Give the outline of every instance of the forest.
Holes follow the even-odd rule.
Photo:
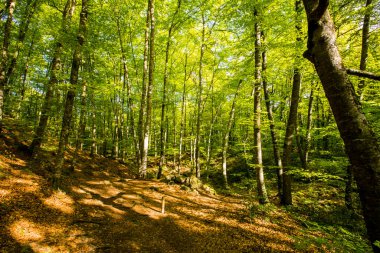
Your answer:
[[[0,0],[0,252],[364,252],[380,252],[380,0],[163,0]]]

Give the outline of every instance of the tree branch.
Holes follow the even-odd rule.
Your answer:
[[[356,76],[361,77],[368,78],[374,80],[380,81],[380,75],[373,73],[365,71],[352,69],[346,69],[347,73],[347,74]]]
[[[319,2],[318,7],[314,10],[312,14],[314,19],[317,20],[319,20],[325,12],[329,5],[329,0],[319,0]]]

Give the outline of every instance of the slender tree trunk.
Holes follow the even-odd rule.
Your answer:
[[[186,92],[187,72],[187,66],[188,56],[186,53],[185,57],[184,72],[184,76],[182,93],[181,112],[180,132],[179,147],[178,166],[178,174],[182,173],[181,172],[182,155],[183,147],[183,140],[185,136],[185,131],[184,131],[186,127],[185,117],[186,113],[185,109],[186,97]]]
[[[282,197],[282,186],[283,188],[282,180],[283,172],[282,161],[278,144],[278,140],[277,135],[275,129],[274,119],[267,84],[266,74],[267,64],[266,50],[263,50],[262,55],[262,60],[263,82],[263,89],[266,108],[269,122],[270,126],[270,130],[272,142],[274,158],[277,168],[276,173],[277,171],[277,181],[278,195]],[[263,40],[264,42],[264,37]]]
[[[229,139],[235,115],[235,110],[236,100],[241,86],[242,80],[240,80],[238,84],[238,86],[234,96],[231,108],[229,115],[229,119],[227,124],[227,128],[223,139],[223,148],[222,155],[223,153],[222,173],[224,181],[224,186],[226,189],[230,187],[228,186],[227,169],[227,154],[229,142]]]
[[[301,0],[295,0],[296,22],[296,31],[297,35],[296,42],[296,53],[297,53],[294,66],[293,82],[291,100],[290,109],[287,124],[284,143],[283,154],[283,159],[282,159],[284,171],[283,178],[283,194],[280,202],[284,205],[292,205],[291,178],[289,166],[290,164],[290,158],[292,151],[292,144],[294,136],[296,132],[297,124],[297,119],[299,99],[300,88],[301,84],[300,61],[300,56],[298,53],[300,46],[302,42],[301,36],[302,24],[301,18],[302,4]]]
[[[11,37],[11,33],[13,20],[13,14],[15,9],[16,1],[17,0],[7,0],[7,6],[6,6],[8,13],[6,21],[4,27],[3,43],[1,55],[0,70],[0,134],[2,131],[3,120],[4,114],[3,110],[4,108],[4,91],[7,79],[6,74],[6,67],[8,62],[9,54],[9,46]]]
[[[366,4],[365,8],[366,8],[363,22],[362,33],[362,39],[360,65],[360,70],[365,72],[366,68],[368,55],[368,45],[370,21],[371,13],[370,5],[372,4],[372,0],[366,0]],[[365,84],[365,80],[361,80],[359,83],[358,90],[358,94],[360,98],[360,100],[363,100],[364,94]]]
[[[149,141],[150,127],[152,115],[152,96],[154,77],[155,50],[154,46],[155,38],[155,21],[154,10],[155,0],[149,0],[149,5],[150,27],[149,50],[149,62],[148,83],[147,92],[146,101],[147,99],[146,117],[144,127],[144,137],[142,154],[142,164],[139,173],[141,178],[145,178],[147,171],[147,163],[148,153]]]
[[[82,88],[82,92],[80,98],[80,109],[79,124],[77,136],[76,147],[75,152],[76,154],[78,150],[82,150],[83,148],[84,141],[85,137],[86,121],[87,107],[87,85],[86,81],[83,81]]]
[[[31,150],[34,156],[38,153],[45,135],[47,124],[48,124],[49,114],[51,110],[52,102],[54,93],[53,91],[55,87],[58,82],[58,73],[61,68],[61,57],[63,50],[63,34],[67,32],[69,22],[75,9],[75,5],[72,0],[67,0],[64,10],[62,14],[62,22],[61,33],[57,41],[50,69],[50,78],[46,86],[45,96],[41,111],[39,122],[38,126],[34,135],[33,140],[30,146],[30,150]]]
[[[177,7],[175,12],[173,15],[172,20],[170,26],[168,30],[168,35],[166,45],[165,57],[164,70],[163,89],[162,94],[161,117],[160,128],[160,159],[158,172],[157,176],[157,180],[161,178],[163,166],[165,161],[165,149],[166,143],[164,139],[165,127],[165,122],[166,114],[165,116],[166,110],[166,106],[167,100],[166,102],[168,75],[168,66],[170,49],[171,45],[172,33],[174,32],[175,26],[175,20],[181,6],[181,0],[178,0]]]
[[[203,60],[205,49],[205,29],[206,23],[204,14],[202,14],[202,28],[201,47],[199,65],[199,71],[198,75],[199,79],[198,93],[197,110],[196,129],[195,148],[194,153],[195,151],[195,166],[196,178],[200,178],[201,174],[200,155],[200,135],[201,117],[202,119],[201,112],[202,99],[203,83]]]
[[[65,106],[64,110],[64,114],[62,120],[62,124],[59,143],[58,147],[56,165],[54,175],[55,184],[59,185],[61,177],[64,161],[64,153],[68,142],[73,114],[74,101],[79,74],[79,68],[81,64],[82,56],[82,48],[85,42],[86,36],[87,27],[88,5],[88,0],[82,0],[82,10],[80,14],[80,18],[79,27],[77,38],[77,44],[73,54],[73,57],[70,78],[70,86],[66,96]]]
[[[265,185],[264,175],[264,171],[262,159],[262,151],[261,128],[261,92],[262,84],[261,69],[262,65],[261,58],[261,33],[258,21],[256,21],[255,26],[255,74],[254,97],[254,157],[254,161],[256,173],[258,192],[259,203],[264,204],[268,202],[268,198]],[[254,12],[255,17],[258,18],[257,9]]]
[[[95,106],[93,103],[93,110],[91,114],[92,119],[92,123],[91,140],[91,147],[90,156],[93,157],[97,154],[97,140],[96,142],[97,134],[96,116],[95,110]]]
[[[28,51],[25,64],[23,69],[22,78],[22,83],[20,93],[20,98],[18,102],[17,109],[17,118],[20,118],[21,114],[21,107],[24,101],[25,97],[26,87],[26,83],[29,67],[29,62],[33,48],[34,48],[35,33],[33,33],[32,38]]]
[[[9,60],[9,67],[8,67],[4,82],[8,86],[10,81],[13,76],[14,70],[17,65],[17,64],[19,57],[18,57],[21,50],[23,46],[24,41],[26,37],[26,34],[29,28],[30,22],[35,12],[35,10],[39,1],[40,0],[28,0],[26,4],[26,8],[25,11],[24,16],[19,26],[19,30],[17,38],[17,42],[15,51],[11,56]],[[5,89],[10,90],[11,86]],[[4,93],[9,94],[9,91]],[[3,99],[6,100],[6,98]]]
[[[314,91],[312,87],[309,97],[308,110],[307,122],[306,131],[306,135],[304,151],[304,156],[303,160],[305,161],[304,168],[305,169],[309,168],[308,167],[309,152],[310,148],[311,138],[312,117],[313,109]]]
[[[142,92],[140,109],[139,114],[138,128],[139,142],[139,148],[138,152],[139,154],[139,158],[138,163],[141,172],[143,166],[143,152],[145,136],[144,129],[145,131],[146,120],[147,100],[148,82],[147,84],[148,68],[148,64],[149,42],[149,33],[151,18],[150,14],[151,4],[150,0],[148,2],[146,22],[145,32],[144,57],[143,64],[142,87]]]
[[[119,38],[120,48],[122,54],[123,68],[123,90],[126,89],[127,95],[128,110],[129,112],[128,116],[130,125],[130,130],[132,134],[134,151],[135,151],[136,161],[140,160],[139,155],[139,145],[136,134],[135,125],[134,114],[134,110],[133,108],[134,106],[132,98],[131,83],[129,77],[129,71],[128,69],[126,55],[124,47],[120,24],[118,19],[117,21],[117,25]]]
[[[359,189],[359,193],[369,238],[372,244],[380,238],[380,148],[376,138],[360,108],[360,105],[343,63],[336,44],[336,35],[333,22],[327,9],[329,2],[328,0],[304,0],[305,9],[307,14],[308,22],[308,49],[303,55],[313,63],[318,74],[335,118],[340,134],[345,144],[346,152],[353,167],[353,173]],[[380,248],[372,245],[375,253],[380,252]]]

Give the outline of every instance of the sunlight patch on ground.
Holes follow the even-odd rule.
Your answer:
[[[0,189],[0,199],[4,198],[5,197],[11,193],[11,191],[9,190],[4,189]]]
[[[111,205],[106,205],[104,207],[109,210],[108,211],[107,213],[113,218],[116,219],[123,219],[125,214],[126,214],[126,212],[114,207]]]
[[[51,196],[45,199],[43,199],[43,203],[49,207],[55,209],[56,209],[66,214],[73,214],[75,209],[74,206],[74,201],[70,196],[63,192],[58,190],[54,192]]]
[[[44,239],[45,235],[44,231],[39,228],[38,225],[32,222],[25,219],[20,219],[20,220],[13,223],[9,228],[11,234],[18,242],[23,243],[27,243],[35,241],[40,241]]]
[[[103,202],[99,200],[95,199],[83,199],[77,202],[79,202],[79,203],[87,205],[96,206],[104,206]]]
[[[54,253],[58,252],[62,253],[79,252],[94,252],[94,247],[90,244],[94,239],[87,238],[85,233],[81,230],[73,228],[69,230],[65,229],[62,227],[52,225],[48,226],[35,223],[23,218],[20,219],[9,226],[10,233],[16,241],[22,244],[27,245],[36,253]]]
[[[16,188],[20,190],[25,193],[36,192],[40,190],[40,188],[39,184],[35,182],[33,177],[24,176],[24,178],[19,178],[12,176],[11,176],[5,180],[1,181],[1,185],[7,187]]]

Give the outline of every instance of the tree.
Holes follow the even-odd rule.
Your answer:
[[[154,5],[154,0],[149,0],[148,6],[150,25],[149,47],[149,51],[148,82],[146,94],[146,113],[144,121],[143,137],[142,158],[142,163],[140,167],[139,173],[140,177],[144,178],[146,177],[147,169],[148,150],[149,144],[150,127],[152,114],[152,97],[154,78],[155,49],[154,47],[155,37],[155,28]]]
[[[9,55],[9,46],[11,39],[11,35],[13,19],[13,14],[15,9],[16,1],[17,0],[8,0],[6,6],[8,13],[6,21],[4,25],[4,30],[2,50],[1,56],[0,69],[0,134],[2,130],[2,123],[4,115],[3,109],[4,107],[4,89],[6,84],[7,78],[6,74]]]
[[[299,99],[300,89],[301,84],[300,55],[298,54],[299,50],[296,50],[296,54],[295,58],[292,90],[290,108],[287,124],[284,143],[283,154],[283,158],[282,160],[284,169],[283,178],[283,194],[281,198],[282,204],[287,205],[292,205],[291,178],[290,171],[289,169],[290,157],[292,150],[292,144],[297,125],[297,119]],[[296,29],[297,33],[296,44],[296,49],[300,49],[300,43],[302,42],[301,35],[301,29],[300,11],[302,10],[301,1],[299,0],[295,0],[296,22]]]
[[[88,0],[82,0],[82,9],[80,15],[79,27],[77,37],[77,43],[73,53],[72,63],[70,77],[70,86],[68,91],[66,97],[64,108],[64,112],[62,120],[62,124],[56,162],[54,176],[55,184],[59,185],[62,172],[64,161],[64,154],[66,147],[68,143],[69,133],[73,116],[73,112],[74,102],[79,75],[79,69],[81,64],[82,58],[82,49],[84,45],[86,38],[87,25],[88,17]]]
[[[259,22],[259,15],[257,9],[254,10],[254,15],[256,19],[255,24],[255,73],[254,96],[254,159],[253,159],[255,166],[257,182],[258,195],[260,204],[264,204],[268,202],[268,198],[265,185],[264,176],[264,171],[262,157],[262,150],[261,127],[261,93],[262,85],[261,70],[262,66],[261,51],[261,32]]]
[[[71,0],[67,0],[64,9],[62,13],[62,19],[61,30],[58,38],[56,38],[56,42],[54,50],[54,54],[50,66],[50,77],[45,89],[45,96],[41,111],[41,115],[39,121],[39,123],[32,142],[30,146],[30,150],[32,151],[33,155],[37,154],[41,146],[46,130],[52,105],[53,95],[54,89],[58,82],[58,73],[61,68],[61,58],[64,48],[63,35],[68,33],[68,27],[69,23],[74,11],[75,7],[75,3]]]
[[[359,189],[360,198],[369,238],[375,252],[380,252],[380,248],[373,245],[376,240],[380,240],[380,157],[380,149],[376,138],[361,110],[360,104],[354,90],[351,82],[349,79],[336,43],[336,36],[334,28],[334,24],[328,10],[329,0],[303,0],[307,16],[308,24],[308,37],[307,50],[304,55],[315,67],[330,105],[341,136],[344,142],[346,152],[353,167],[353,173]]]

